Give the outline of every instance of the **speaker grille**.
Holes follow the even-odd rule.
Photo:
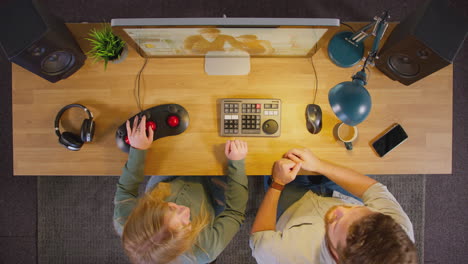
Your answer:
[[[62,73],[68,70],[68,69],[74,65],[75,59],[74,55],[71,53],[64,51],[56,51],[49,54],[42,60],[41,65],[41,70],[46,74],[53,75],[57,75]]]
[[[409,56],[401,54],[393,54],[388,57],[388,64],[389,66],[394,72],[402,77],[410,78],[414,78],[415,77],[419,74],[420,70],[420,65],[413,60]]]

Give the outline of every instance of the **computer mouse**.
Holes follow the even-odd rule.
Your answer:
[[[305,112],[306,118],[306,125],[309,132],[313,134],[316,134],[320,132],[322,128],[322,111],[320,106],[315,104],[308,104],[306,108],[306,114]]]

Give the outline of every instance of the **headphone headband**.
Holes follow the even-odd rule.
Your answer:
[[[57,114],[54,122],[55,132],[58,137],[62,136],[59,128],[59,123],[62,116],[65,111],[71,108],[76,107],[83,109],[88,115],[91,120],[93,119],[93,116],[91,112],[88,108],[83,105],[79,104],[71,104],[64,106]]]

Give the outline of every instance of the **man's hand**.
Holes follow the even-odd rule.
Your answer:
[[[297,163],[291,160],[282,158],[284,159],[276,161],[273,167],[273,171],[272,176],[274,180],[278,183],[282,185],[285,185],[289,183],[295,179],[301,167],[301,162]]]
[[[241,160],[245,158],[248,152],[248,147],[246,142],[241,140],[228,140],[225,145],[225,153],[226,157],[230,160]]]
[[[308,149],[290,149],[283,157],[291,160],[297,163],[303,163],[302,168],[303,169],[312,172],[319,172],[320,169],[322,165],[322,161],[318,158]]]
[[[143,116],[140,123],[138,125],[138,116],[135,116],[133,123],[133,127],[131,129],[129,120],[127,120],[126,125],[128,138],[132,147],[137,149],[144,150],[148,149],[151,145],[153,141],[153,138],[154,132],[151,127],[148,127],[148,135],[146,135],[146,116]]]

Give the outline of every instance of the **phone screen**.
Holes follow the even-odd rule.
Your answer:
[[[372,145],[374,149],[380,157],[384,156],[389,152],[408,138],[408,136],[400,124],[395,124],[391,129],[382,136],[375,141]]]

